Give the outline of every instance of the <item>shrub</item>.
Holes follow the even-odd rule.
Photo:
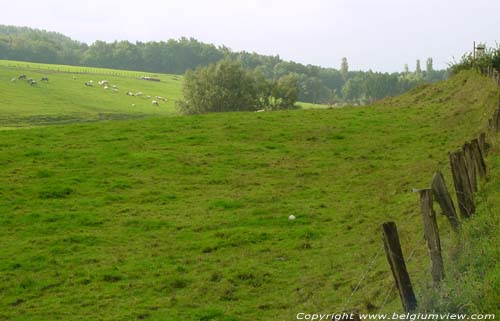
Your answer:
[[[298,90],[297,77],[291,74],[284,76],[275,82],[268,82],[262,74],[244,69],[238,61],[224,60],[220,62],[204,67],[200,67],[193,71],[186,72],[183,85],[183,99],[178,102],[178,106],[184,114],[197,114],[211,112],[246,111],[255,111],[259,109],[283,109],[293,107],[298,97]]]

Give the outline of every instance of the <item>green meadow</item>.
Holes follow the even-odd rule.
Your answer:
[[[18,127],[36,125],[47,125],[100,120],[110,120],[145,117],[156,115],[167,115],[176,114],[175,101],[180,97],[182,76],[174,75],[153,74],[98,68],[92,68],[7,61],[0,61],[0,92],[2,96],[0,103],[0,127]],[[16,80],[21,74],[38,81],[37,85],[32,86],[24,80]],[[140,80],[141,75],[159,78],[161,82]],[[151,101],[157,96],[164,98],[168,101],[158,100],[159,106],[154,106]],[[97,82],[107,80],[110,86],[107,90]],[[141,91],[141,96],[128,96],[127,92],[137,93]],[[93,87],[85,86],[85,82],[93,81]],[[42,77],[49,77],[49,82],[40,81]],[[113,85],[117,87],[116,91],[111,90]]]
[[[0,126],[23,129],[0,131],[0,320],[293,320],[298,312],[339,312],[346,310],[378,312],[401,311],[399,296],[391,289],[392,276],[381,246],[380,223],[393,219],[398,225],[404,254],[410,256],[408,267],[419,300],[423,301],[432,284],[427,246],[423,239],[418,196],[411,189],[428,187],[434,170],[442,169],[451,188],[447,153],[484,131],[498,100],[498,87],[490,80],[472,72],[464,72],[447,81],[418,88],[402,96],[388,99],[367,107],[250,113],[230,113],[175,117],[174,101],[180,96],[181,78],[173,75],[159,75],[161,83],[139,80],[140,73],[95,70],[80,74],[77,66],[51,73],[47,69],[3,64],[0,68]],[[478,213],[479,225],[500,206],[494,192],[500,173],[498,153],[493,151],[488,161],[491,177],[483,192],[484,210]],[[439,216],[443,249],[455,249],[457,240],[444,217]],[[37,79],[48,74],[49,83],[31,87],[25,81],[9,81],[22,73]],[[152,106],[150,99],[125,96],[126,90],[169,99],[168,103]],[[118,94],[102,89],[96,82],[105,79],[119,87]],[[446,252],[445,267],[450,267],[457,254]],[[490,276],[493,289],[499,277],[495,273]],[[94,88],[83,86],[88,80],[95,80]],[[468,298],[475,297],[474,289],[469,289]]]

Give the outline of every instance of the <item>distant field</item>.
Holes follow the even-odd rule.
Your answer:
[[[301,107],[303,109],[324,109],[330,107],[327,105],[321,104],[317,104],[302,102],[298,102],[297,105]]]
[[[134,118],[158,115],[178,115],[174,102],[179,99],[181,95],[182,76],[98,68],[43,64],[27,62],[0,60],[0,91],[2,95],[0,102],[0,129],[23,126],[59,124],[100,120],[110,120]],[[22,74],[39,82],[36,86],[31,86],[24,80],[10,81]],[[105,90],[97,83],[102,80],[108,80],[109,84],[117,86],[118,90],[114,93],[111,89]],[[306,103],[297,103],[305,109],[327,107],[323,105]],[[153,106],[152,101],[157,95],[169,101],[159,101],[159,106]],[[147,76],[159,78],[160,82],[140,80],[141,76]],[[133,93],[142,92],[142,96],[138,97],[126,96],[129,91]],[[85,87],[85,82],[94,81],[94,87]],[[43,77],[49,77],[49,83],[39,81]]]
[[[370,107],[254,113],[230,113],[180,117],[164,117],[0,131],[0,320],[234,320],[294,320],[296,312],[340,312],[342,308],[361,311],[400,311],[400,302],[394,291],[383,307],[385,297],[393,282],[381,245],[380,224],[388,219],[397,221],[405,255],[414,254],[407,264],[419,296],[431,284],[427,246],[423,241],[418,196],[411,189],[427,187],[434,170],[442,168],[450,185],[447,154],[484,129],[488,117],[497,105],[498,89],[492,82],[473,73],[464,73],[445,82],[420,88]],[[60,115],[73,105],[83,113],[99,114],[102,109],[78,102],[97,95],[119,113],[129,109],[131,101],[141,102],[140,98],[106,92],[100,88],[82,88],[89,75],[73,81],[70,74],[49,75],[51,82],[32,89],[23,83],[0,82],[8,98],[22,101],[24,92],[34,93],[39,103],[20,104],[28,117],[35,108]],[[165,81],[158,84],[129,78],[105,76],[122,90],[140,90],[173,98],[177,81],[161,74]],[[45,90],[55,95],[62,87],[70,93],[68,101],[52,105],[37,92]],[[445,218],[439,216],[443,248],[449,248],[452,237]],[[156,110],[145,99],[136,115]],[[2,69],[2,77],[9,78],[19,70]],[[359,291],[345,304],[361,278]],[[287,220],[291,213],[298,218],[294,221]],[[10,105],[2,98],[2,109]],[[8,114],[17,117],[13,106]],[[173,110],[165,106],[166,116]]]
[[[7,61],[0,61],[0,91],[2,95],[0,102],[0,127],[58,124],[94,120],[121,119],[157,115],[164,115],[175,114],[175,102],[180,96],[182,77],[177,75],[152,74],[108,69],[53,65]],[[24,80],[10,81],[22,74],[34,79],[39,83],[35,86],[31,86]],[[114,93],[110,87],[107,91],[97,83],[102,80],[108,80],[110,85],[119,87]],[[159,78],[160,82],[140,80],[143,75]],[[152,101],[157,95],[169,101],[159,101],[159,106],[153,106]],[[142,92],[142,96],[126,96],[129,91],[133,93]],[[86,87],[85,82],[94,82],[94,87]],[[43,77],[49,77],[49,83],[39,81]]]

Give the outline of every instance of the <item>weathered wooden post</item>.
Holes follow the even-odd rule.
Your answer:
[[[491,127],[493,131],[498,132],[499,128],[499,120],[500,112],[498,108],[494,113],[492,119],[492,125]]]
[[[471,142],[471,146],[473,158],[474,160],[475,166],[478,170],[479,175],[483,180],[486,176],[486,174],[487,170],[483,155],[484,155],[481,150],[479,140],[474,138]]]
[[[484,158],[486,155],[487,149],[486,136],[485,132],[481,132],[479,138],[479,146],[483,156]]]
[[[475,208],[471,186],[467,172],[463,153],[460,149],[459,151],[449,153],[450,164],[453,176],[454,184],[458,202],[458,206],[461,214],[463,218],[468,218],[475,212]]]
[[[391,268],[402,303],[403,307],[406,312],[411,312],[415,310],[417,306],[417,302],[407,270],[402,252],[398,234],[396,224],[393,222],[387,222],[382,224],[382,227],[384,239],[384,245],[388,261]]]
[[[464,157],[470,184],[471,185],[471,189],[473,193],[477,192],[477,182],[475,165],[474,158],[471,145],[470,143],[465,143],[462,148],[463,149]]]
[[[432,181],[431,186],[433,193],[434,199],[438,202],[443,213],[448,219],[454,231],[459,231],[460,227],[460,223],[457,216],[455,207],[452,200],[445,183],[444,177],[440,171],[437,171],[434,175]]]
[[[496,125],[496,121],[498,113],[498,110],[495,110],[492,116],[489,120],[489,127],[492,131],[496,132],[497,130]]]
[[[439,232],[435,213],[433,209],[432,190],[428,189],[420,190],[420,203],[423,216],[424,232],[425,238],[427,242],[431,259],[431,274],[434,282],[434,286],[437,287],[442,279],[444,279],[444,268],[442,256]]]

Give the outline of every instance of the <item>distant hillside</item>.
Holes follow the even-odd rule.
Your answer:
[[[291,61],[284,61],[278,56],[268,56],[246,52],[234,52],[226,47],[202,43],[193,38],[153,42],[140,42],[118,41],[107,43],[99,40],[90,45],[76,41],[58,33],[24,27],[6,26],[0,25],[0,59],[17,60],[56,64],[65,64],[128,70],[139,70],[158,73],[175,74],[183,74],[186,70],[214,63],[225,58],[239,60],[245,67],[261,73],[269,79],[277,79],[290,73],[299,74],[300,94],[299,99],[303,102],[337,104],[348,103],[365,104],[389,96],[399,95],[421,83],[433,82],[446,79],[447,71],[433,69],[432,60],[428,60],[425,69],[413,72],[389,73],[349,71],[347,61],[338,69],[302,64]]]
[[[180,97],[182,77],[177,75],[157,74],[151,74],[162,81],[149,81],[141,80],[142,73],[121,70],[60,65],[53,65],[0,60],[0,91],[2,95],[0,102],[0,127],[22,127],[34,125],[46,125],[112,119],[135,118],[156,115],[167,115],[175,114],[175,101]],[[25,80],[19,78],[20,74],[37,81],[36,85],[32,86]],[[108,81],[107,89],[104,85],[99,85],[99,81]],[[159,107],[152,104],[153,99],[158,101]],[[42,77],[48,77],[48,82],[41,81]],[[156,98],[160,96],[163,100]]]

